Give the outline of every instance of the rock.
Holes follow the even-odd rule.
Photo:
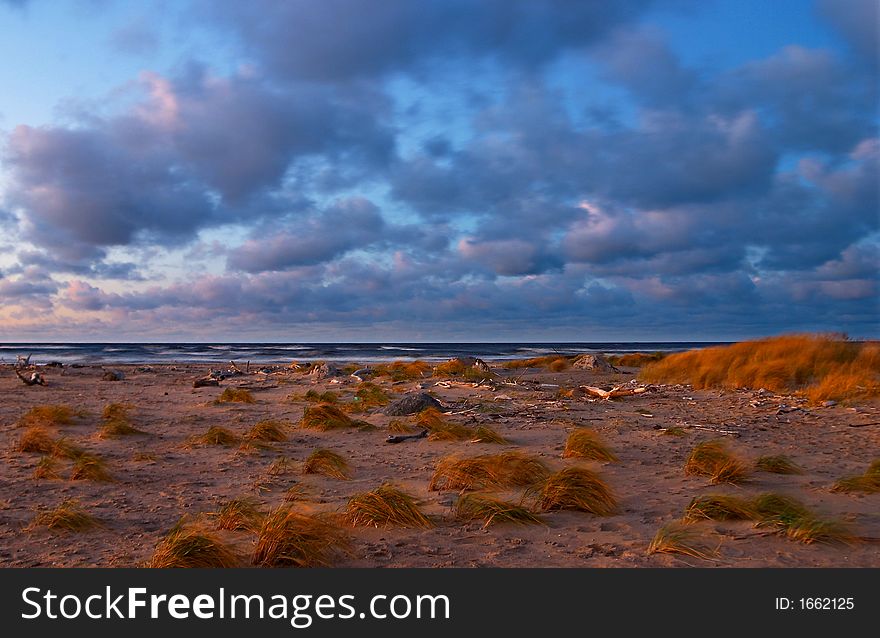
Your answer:
[[[607,360],[602,354],[581,354],[572,363],[572,368],[591,370],[602,372],[618,372],[619,370],[607,361]]]
[[[108,381],[119,381],[124,380],[125,376],[123,372],[115,370],[105,370],[101,380]]]
[[[419,413],[426,409],[431,408],[442,409],[442,405],[433,397],[429,394],[425,393],[411,393],[404,396],[388,405],[384,411],[384,415],[395,416],[404,416]]]

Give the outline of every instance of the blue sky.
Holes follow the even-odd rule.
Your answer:
[[[878,337],[878,93],[877,4],[871,0],[688,1],[437,0],[218,1],[0,0],[0,340],[602,340],[733,339],[795,331],[842,331],[860,337]]]

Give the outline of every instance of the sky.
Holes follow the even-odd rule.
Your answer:
[[[844,332],[855,338],[880,338],[880,137],[878,133],[878,3],[874,0],[277,0],[0,0],[0,341],[503,341],[734,340],[790,332]]]

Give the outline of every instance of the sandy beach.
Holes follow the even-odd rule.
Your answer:
[[[351,415],[376,427],[319,431],[297,427],[305,409],[316,404],[304,398],[308,390],[336,392],[340,406],[350,405],[360,382],[348,375],[318,379],[302,370],[279,366],[222,380],[219,387],[193,388],[193,380],[206,374],[206,365],[119,366],[123,380],[105,381],[100,366],[40,369],[48,385],[25,387],[6,365],[0,374],[0,564],[7,567],[56,566],[143,566],[168,530],[184,515],[205,520],[231,497],[251,496],[266,511],[283,503],[293,487],[293,508],[304,513],[342,513],[350,497],[389,482],[414,496],[435,525],[428,529],[340,525],[351,538],[351,552],[333,564],[360,567],[659,567],[880,566],[880,495],[832,492],[836,480],[862,473],[880,451],[880,406],[876,401],[853,405],[809,406],[804,399],[753,390],[695,390],[685,385],[646,385],[637,381],[634,367],[603,373],[588,370],[504,369],[493,363],[491,381],[427,378],[394,382],[381,376],[372,380],[393,400],[410,393],[429,392],[439,400],[447,421],[471,427],[487,425],[509,442],[502,444],[416,439],[386,444],[391,420],[413,424],[417,416],[391,417],[379,405]],[[545,524],[489,526],[458,520],[452,510],[458,491],[429,491],[430,479],[441,457],[497,454],[509,449],[533,455],[553,471],[577,465],[597,472],[611,489],[619,505],[615,514],[602,516],[576,511],[537,512]],[[823,518],[845,523],[857,539],[849,544],[802,543],[744,521],[701,521],[690,526],[713,552],[712,558],[646,552],[658,528],[680,519],[694,496],[723,493],[748,498],[768,491],[795,497]],[[34,478],[42,454],[20,451],[23,414],[39,405],[65,405],[77,413],[68,424],[48,427],[49,432],[103,459],[113,481],[71,480],[69,459],[55,464],[56,478]],[[787,475],[751,470],[746,482],[712,485],[707,477],[684,473],[686,458],[697,443],[721,438],[750,468],[761,455],[787,455],[804,473]],[[255,445],[210,445],[193,442],[211,426],[222,426],[243,438],[255,423],[269,419],[285,422],[286,440]],[[97,528],[78,532],[59,532],[31,524],[36,514],[71,497],[101,522]],[[617,457],[617,463],[562,457],[567,434],[579,426],[593,430]],[[338,453],[351,465],[350,481],[302,472],[303,461],[318,447]],[[143,434],[101,438],[102,410],[114,403],[127,405],[131,424]],[[574,389],[582,385],[608,386],[647,387],[644,393],[612,400],[593,399]],[[216,532],[248,566],[256,536],[248,531]],[[254,403],[216,403],[224,388],[248,388]],[[518,504],[527,490],[504,488],[492,492]]]

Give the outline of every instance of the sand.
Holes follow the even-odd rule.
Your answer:
[[[193,445],[187,443],[214,424],[243,435],[260,419],[281,419],[296,424],[308,402],[300,398],[308,389],[340,391],[344,399],[353,393],[358,382],[346,376],[337,384],[285,369],[275,374],[252,374],[223,381],[222,387],[192,388],[192,381],[206,372],[204,365],[122,366],[124,381],[103,381],[100,367],[46,369],[47,387],[24,387],[7,365],[0,372],[0,566],[138,566],[147,561],[163,535],[183,516],[211,512],[229,498],[246,495],[259,499],[268,509],[282,502],[289,487],[300,485],[304,498],[294,506],[306,512],[341,511],[350,496],[390,481],[419,498],[425,511],[438,521],[434,529],[351,528],[354,553],[339,566],[372,567],[653,567],[880,566],[880,495],[835,493],[829,489],[839,477],[861,473],[880,452],[880,407],[877,403],[854,406],[810,407],[798,399],[754,391],[695,391],[686,386],[652,386],[643,394],[617,400],[557,399],[557,388],[630,382],[637,371],[601,375],[590,371],[498,370],[501,379],[517,379],[517,385],[441,387],[435,379],[394,383],[377,381],[390,392],[431,391],[452,412],[477,408],[448,418],[467,425],[489,424],[510,441],[512,445],[421,440],[386,445],[388,418],[377,409],[357,416],[377,426],[377,430],[320,432],[291,428],[288,440],[264,449]],[[619,498],[619,514],[605,517],[570,511],[544,513],[546,526],[495,526],[484,530],[479,523],[460,523],[451,516],[456,493],[427,490],[436,461],[447,454],[473,455],[497,452],[513,448],[536,455],[555,470],[578,464],[598,471]],[[703,522],[696,527],[718,554],[714,560],[645,552],[658,527],[679,519],[692,497],[713,492],[748,496],[769,491],[794,495],[824,517],[845,521],[864,540],[849,546],[807,545],[776,535],[759,534],[749,522]],[[70,425],[51,429],[105,459],[115,482],[70,481],[63,465],[61,479],[35,479],[32,475],[41,455],[16,451],[23,430],[16,422],[30,407],[63,403],[85,413]],[[710,485],[706,477],[684,475],[686,455],[698,442],[724,437],[739,456],[750,462],[765,454],[785,454],[806,470],[801,476],[757,472],[743,485]],[[52,506],[73,497],[105,525],[92,531],[55,533],[44,528],[25,530],[38,509]],[[567,433],[576,425],[594,428],[620,459],[615,464],[561,458]],[[353,468],[352,481],[301,474],[301,462],[316,448],[328,448],[346,457]],[[108,439],[98,438],[103,406],[113,402],[132,404],[132,423],[147,434]],[[214,404],[223,387],[251,386],[255,404]],[[244,532],[221,532],[247,564],[255,536]],[[287,474],[270,477],[269,467],[281,456],[291,460]],[[685,436],[663,435],[665,427],[683,427]],[[507,492],[506,496],[517,501],[522,492]]]

